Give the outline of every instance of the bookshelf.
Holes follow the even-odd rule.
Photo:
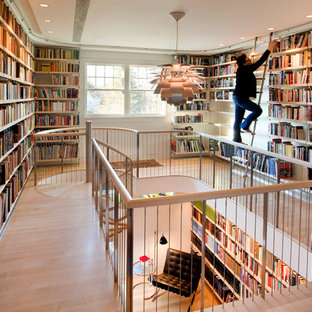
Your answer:
[[[203,131],[207,125],[207,121],[208,103],[207,97],[206,82],[201,83],[201,93],[195,96],[193,101],[189,103],[183,104],[174,108],[172,112],[172,130],[192,130]],[[200,150],[202,155],[206,153],[206,151],[203,141],[201,145],[199,141],[199,136],[187,136],[183,133],[178,133],[171,137],[171,155],[173,158],[184,157],[191,157],[200,156]],[[201,67],[200,71],[202,71],[202,76],[206,75],[206,70],[205,72]]]
[[[36,61],[35,82],[36,80],[35,95],[35,113],[36,129],[41,130],[57,128],[62,128],[79,125],[79,65],[79,50],[71,48],[47,47],[36,47],[35,51]],[[37,144],[36,153],[38,159],[38,163],[54,163],[64,162],[69,163],[78,161],[78,142],[65,140],[60,142],[54,139],[50,140],[38,140]]]
[[[206,212],[206,221],[205,240],[206,252],[205,256],[206,260],[206,270],[212,271],[208,277],[208,281],[214,288],[219,297],[226,300],[229,293],[236,299],[240,299],[244,293],[246,298],[254,295],[259,295],[261,290],[262,266],[262,246],[237,226],[217,211],[207,205]],[[269,251],[266,252],[267,261],[265,290],[269,292],[279,290],[283,287],[295,286],[298,283],[306,283],[305,279]],[[192,244],[194,251],[200,252],[201,248],[202,224],[202,202],[193,202],[192,207]],[[227,289],[227,292],[222,292],[222,289]]]
[[[269,127],[270,140],[268,143],[268,150],[301,160],[312,161],[311,152],[312,139],[311,135],[312,105],[312,97],[311,86],[312,78],[311,69],[312,65],[311,60],[312,43],[311,40],[311,32],[303,32],[281,38],[278,45],[269,62],[269,90],[270,104],[268,112],[268,116],[270,120]]]
[[[194,66],[195,67],[202,67],[206,81],[205,85],[206,89],[207,111],[205,121],[206,126],[203,132],[207,132],[210,134],[222,136],[229,136],[229,131],[232,131],[227,127],[222,126],[229,124],[229,119],[234,118],[232,95],[235,85],[236,60],[235,62],[236,55],[232,53],[225,53],[209,56],[193,56],[181,55],[179,59],[180,61]],[[227,112],[227,116],[223,114]],[[218,123],[214,122],[218,119]],[[220,110],[223,113],[219,113]]]
[[[33,166],[33,139],[32,135],[35,124],[34,114],[35,110],[34,95],[34,60],[33,47],[27,34],[12,13],[4,1],[0,0],[0,112],[0,236],[1,236],[12,214],[21,193],[24,188]]]

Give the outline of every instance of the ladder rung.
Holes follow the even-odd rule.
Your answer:
[[[261,77],[260,79],[260,77],[256,77],[257,80],[264,80],[266,79]]]
[[[263,91],[258,91],[255,93],[263,93]]]

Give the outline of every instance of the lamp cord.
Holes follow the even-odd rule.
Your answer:
[[[179,30],[178,26],[178,22],[177,20],[176,27],[176,56],[175,57],[177,61],[178,57],[177,54],[178,48],[178,30]]]

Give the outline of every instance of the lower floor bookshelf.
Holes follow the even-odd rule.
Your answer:
[[[5,187],[0,196],[0,237],[1,237],[11,217],[19,199],[26,185],[30,175],[33,168],[33,154],[31,149],[30,153],[24,160],[15,173],[11,178],[9,183]]]
[[[306,280],[281,260],[267,250],[266,253],[266,263],[265,272],[262,271],[262,246],[252,238],[231,222],[223,217],[219,212],[207,205],[206,212],[205,245],[205,256],[206,268],[210,273],[206,278],[219,297],[225,301],[230,299],[239,299],[243,296],[247,298],[254,295],[259,295],[261,292],[263,273],[265,277],[264,287],[267,292],[277,291],[282,288],[292,286],[306,282]],[[194,251],[199,252],[202,250],[202,202],[194,202],[192,206],[192,221],[191,240]],[[232,295],[228,298],[229,291]]]

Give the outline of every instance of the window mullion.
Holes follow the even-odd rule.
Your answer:
[[[129,65],[125,65],[125,74],[124,87],[124,91],[125,109],[125,115],[129,115],[130,113],[130,74]]]

